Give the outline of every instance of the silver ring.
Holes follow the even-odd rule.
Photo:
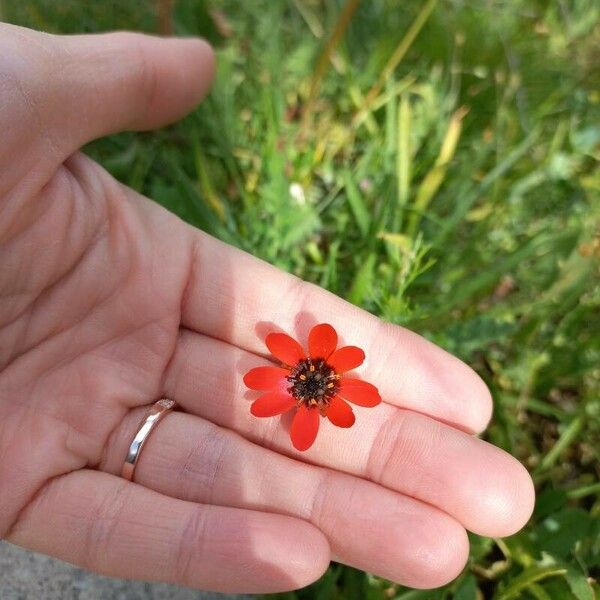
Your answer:
[[[172,400],[164,398],[154,403],[150,408],[139,428],[130,446],[121,472],[121,476],[128,481],[132,481],[134,476],[135,469],[144,445],[153,430],[163,417],[176,407],[176,403]]]

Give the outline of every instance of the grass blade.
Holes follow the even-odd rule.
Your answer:
[[[358,270],[356,274],[348,295],[348,300],[354,304],[359,306],[363,304],[364,300],[369,297],[371,293],[374,270],[376,262],[376,257],[375,253],[371,252]]]
[[[363,237],[366,238],[370,229],[371,223],[371,219],[370,214],[365,204],[361,194],[353,179],[353,177],[349,170],[345,170],[343,174],[344,183],[346,194],[350,207],[359,229]]]
[[[325,46],[318,59],[317,64],[312,77],[309,95],[305,106],[301,124],[298,134],[301,140],[312,120],[315,101],[319,93],[322,80],[329,66],[331,57],[340,41],[343,37],[358,6],[360,0],[347,0],[334,29],[327,41]]]
[[[468,212],[475,201],[482,196],[514,166],[526,153],[530,151],[540,135],[540,130],[534,130],[500,162],[488,172],[476,188],[470,190],[466,189],[462,198],[460,198],[452,215],[446,219],[444,224],[435,239],[432,245],[439,247],[443,245],[446,239],[454,230]]]
[[[410,48],[436,6],[438,0],[428,0],[422,7],[419,13],[387,62],[378,80],[368,92],[361,110],[357,112],[353,121],[358,120],[362,112],[368,111],[370,106],[374,99],[378,96],[386,81],[395,70],[402,60],[406,53]]]
[[[407,234],[411,237],[413,237],[418,226],[422,215],[426,210],[429,204],[439,189],[443,182],[450,162],[454,156],[461,133],[462,127],[462,121],[469,110],[464,107],[460,107],[451,117],[439,153],[433,168],[426,174],[418,190],[414,204],[414,209],[410,217],[407,229]]]
[[[402,94],[399,102],[398,121],[398,135],[396,172],[397,174],[397,192],[398,196],[392,231],[396,232],[401,229],[404,212],[409,196],[412,171],[412,152],[410,142],[411,110],[410,102],[407,94]]]
[[[539,472],[545,471],[552,467],[561,455],[575,440],[579,435],[583,426],[583,416],[579,416],[573,419],[560,436],[558,440],[551,449],[544,457],[539,466]]]

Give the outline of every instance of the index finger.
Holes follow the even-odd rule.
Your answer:
[[[423,413],[470,432],[481,432],[488,424],[492,409],[491,396],[485,384],[474,371],[460,360],[418,335],[402,327],[387,323],[313,284],[307,283],[265,262],[193,229],[193,257],[189,279],[182,306],[182,321],[184,326],[258,354],[265,354],[264,337],[270,331],[280,329],[299,338],[300,343],[305,344],[311,326],[320,322],[330,322],[343,337],[344,344],[358,345],[365,350],[366,360],[360,371],[361,376],[377,385],[384,400],[391,404]]]

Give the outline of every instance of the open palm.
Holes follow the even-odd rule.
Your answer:
[[[464,566],[469,551],[465,528],[484,535],[503,536],[518,530],[530,516],[534,496],[528,474],[511,456],[471,435],[484,430],[491,413],[491,398],[482,381],[463,363],[408,330],[386,324],[330,294],[203,234],[118,182],[77,149],[88,141],[117,130],[152,128],[181,117],[202,98],[212,79],[213,60],[210,48],[200,40],[161,40],[133,34],[58,37],[0,24],[0,537],[113,576],[169,581],[202,588],[235,591],[275,591],[303,586],[318,578],[331,558],[414,587],[436,587],[454,578]],[[310,327],[319,322],[331,322],[347,343],[363,346],[368,356],[361,374],[378,386],[385,402],[373,410],[362,409],[352,430],[341,430],[327,422],[311,450],[300,454],[290,446],[287,419],[255,419],[248,410],[254,394],[244,389],[242,374],[265,363],[264,336],[277,328],[305,341]],[[164,395],[175,400],[183,410],[169,415],[148,440],[131,484],[118,477],[128,447],[147,405]]]

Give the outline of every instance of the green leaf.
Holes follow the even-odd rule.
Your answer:
[[[567,508],[562,511],[548,516],[532,530],[530,535],[533,542],[539,551],[544,551],[556,557],[564,559],[570,554],[579,540],[585,538],[591,524],[591,519],[587,512],[580,508]]]
[[[560,509],[565,505],[567,498],[566,492],[561,489],[550,488],[545,490],[538,494],[535,505],[534,514],[535,518],[540,519],[558,511]]]
[[[402,593],[394,597],[394,600],[441,600],[444,598],[445,594],[444,590],[438,589],[432,590],[413,590]]]
[[[491,344],[501,343],[514,333],[517,328],[516,323],[484,315],[478,315],[473,318],[465,321],[457,321],[449,325],[443,333],[447,342],[446,349],[458,355],[464,359],[468,359],[474,352],[486,350]]]
[[[454,593],[453,600],[477,600],[477,594],[478,588],[476,580],[472,573],[468,573],[460,579],[458,584],[455,589]]]
[[[552,600],[552,598],[546,590],[541,586],[536,583],[534,583],[529,586],[528,591],[536,600]],[[565,600],[567,599],[562,599]]]
[[[349,301],[359,306],[372,294],[372,286],[376,256],[374,253],[370,253],[367,258],[362,264],[356,274],[349,293],[348,298]]]
[[[567,572],[565,577],[570,589],[578,600],[595,600],[594,592],[586,577],[582,572],[571,566],[567,566]]]
[[[355,183],[352,175],[349,170],[345,170],[343,174],[344,184],[348,201],[358,227],[363,237],[366,238],[370,229],[371,221],[370,213],[366,206],[362,196]]]
[[[559,576],[566,574],[566,569],[562,567],[553,566],[544,567],[534,566],[526,569],[518,576],[511,580],[506,587],[494,596],[494,600],[512,600],[520,597],[525,590],[533,584],[546,578]]]

